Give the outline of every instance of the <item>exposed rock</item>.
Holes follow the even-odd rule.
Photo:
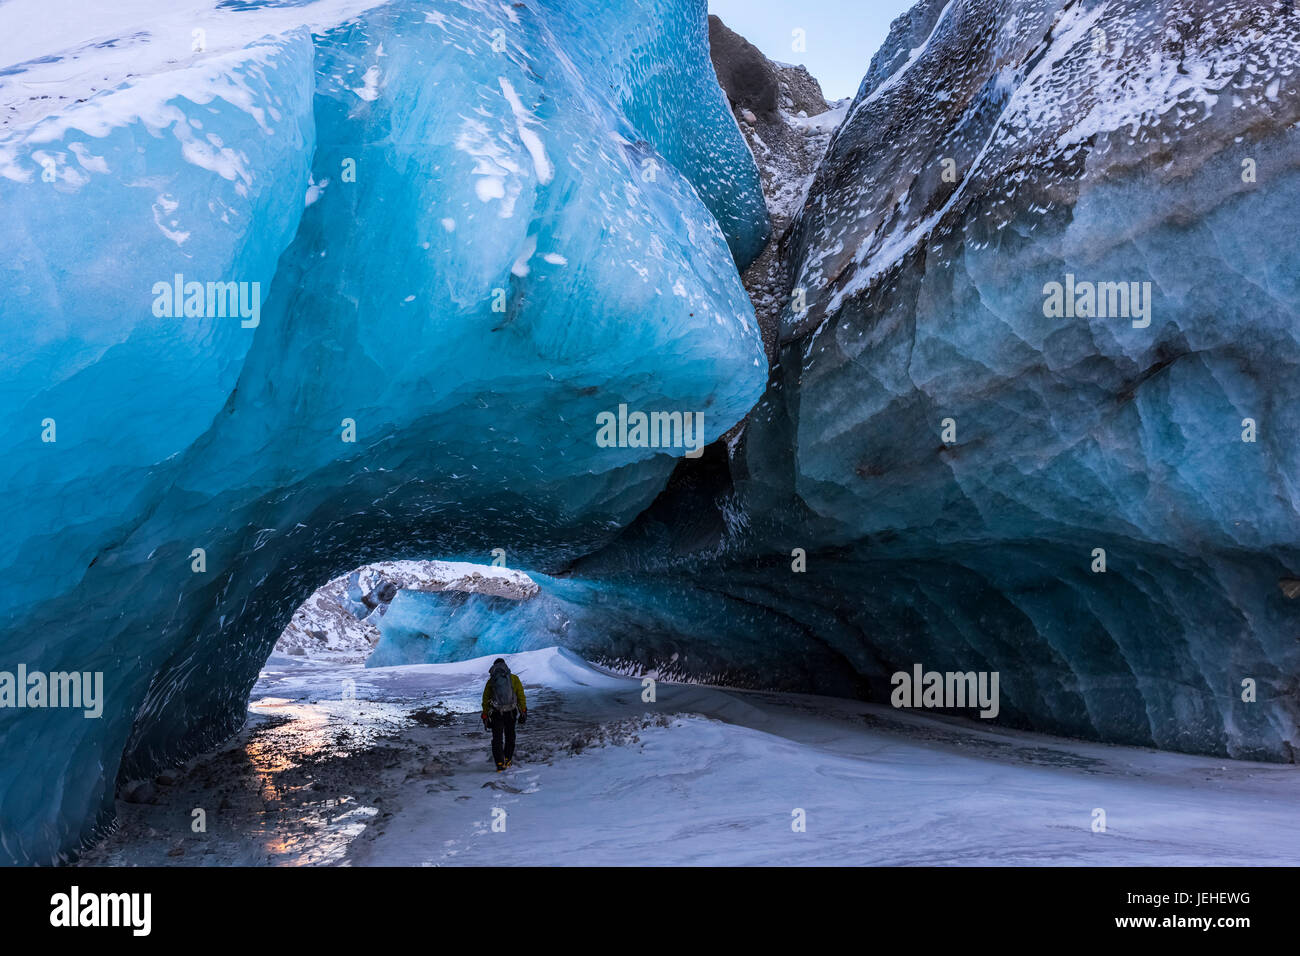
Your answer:
[[[803,118],[818,116],[832,107],[827,102],[819,83],[803,65],[795,65],[773,62],[778,76],[781,109],[786,113]]]
[[[780,91],[775,69],[762,52],[743,37],[731,30],[715,15],[709,15],[710,56],[719,81],[733,108],[747,108],[763,114],[775,113]]]
[[[128,786],[123,790],[121,796],[124,801],[134,804],[154,804],[158,802],[157,792],[153,784],[148,781],[139,781]]]
[[[744,38],[727,27],[716,15],[709,15],[711,55],[717,75],[758,166],[773,233],[762,253],[741,276],[756,310],[770,366],[775,360],[780,313],[786,304],[790,281],[783,253],[785,235],[796,212],[801,208],[809,184],[831,137],[846,111],[847,101],[828,108],[818,82],[802,67],[772,62]]]

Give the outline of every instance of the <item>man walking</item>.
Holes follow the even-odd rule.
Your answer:
[[[526,722],[526,700],[522,684],[517,676],[512,673],[502,657],[493,662],[483,693],[481,718],[486,729],[490,729],[492,734],[492,752],[498,773],[511,766],[515,746],[516,730],[516,719],[521,726]]]

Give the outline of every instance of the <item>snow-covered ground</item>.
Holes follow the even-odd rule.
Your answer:
[[[277,36],[295,29],[323,30],[379,4],[383,0],[306,0],[290,4],[274,4],[252,0],[134,0],[88,3],[83,0],[5,0],[0,10],[0,125],[24,125],[96,94],[145,77],[164,77],[156,91],[167,97],[195,89],[195,96],[203,96],[201,76],[182,72],[204,60],[219,59],[266,35]],[[142,86],[135,99],[149,100],[152,94]],[[128,109],[118,102],[114,110]]]
[[[659,683],[655,702],[644,701],[641,681],[604,673],[564,650],[554,648],[510,657],[530,696],[530,722],[520,730],[515,768],[494,773],[476,712],[490,657],[454,664],[365,669],[360,665],[273,654],[252,695],[249,726],[229,745],[156,782],[128,790],[117,832],[86,854],[82,863],[216,865],[236,863],[380,865],[537,864],[896,864],[1295,865],[1300,859],[1300,774],[1296,767],[1222,760],[1070,741],[846,700]],[[196,808],[206,812],[206,833],[192,832]],[[1098,810],[1105,810],[1105,832],[1093,832]]]

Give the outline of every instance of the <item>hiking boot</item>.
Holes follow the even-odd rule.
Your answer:
[[[508,768],[512,766],[512,761],[511,759],[507,759],[504,764],[505,768]]]
[[[508,765],[508,761],[507,763],[497,762],[496,767],[497,772],[502,772]]]

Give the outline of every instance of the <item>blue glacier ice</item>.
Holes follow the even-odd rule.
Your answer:
[[[753,158],[710,69],[703,0],[375,0],[201,5],[207,35],[184,57],[195,10],[120,29],[123,51],[47,48],[0,71],[0,166],[4,468],[0,693],[5,669],[104,672],[106,710],[0,709],[0,862],[62,860],[110,818],[115,785],[181,761],[237,728],[259,668],[296,606],[321,584],[372,561],[409,558],[505,562],[541,585],[529,599],[401,590],[387,608],[372,665],[450,660],[559,644],[599,663],[671,677],[887,700],[894,670],[992,670],[1001,674],[1001,723],[1060,734],[1227,756],[1293,760],[1300,741],[1300,450],[1300,251],[1293,224],[1300,205],[1300,18],[1256,0],[922,0],[890,30],[776,253],[789,282],[770,365],[739,273],[765,248],[769,223]],[[618,411],[702,416],[703,455],[688,459],[684,442],[598,441],[599,417]],[[1053,308],[1048,290],[1087,285],[1107,306]],[[59,69],[62,100],[20,94]],[[66,69],[83,56],[105,57],[102,70]]]
[[[1300,20],[1281,7],[1245,2],[924,0],[896,24],[871,65],[785,245],[789,292],[771,384],[728,451],[686,465],[617,541],[575,562],[568,576],[519,607],[472,604],[474,615],[449,616],[447,599],[422,594],[384,626],[385,654],[454,655],[526,647],[536,633],[602,662],[755,686],[856,694],[887,701],[894,671],[998,671],[1003,723],[1084,738],[1232,756],[1293,761],[1300,746]],[[1084,283],[1119,283],[1139,297],[1126,306],[1112,285],[1101,309],[1052,310],[1049,289]]]
[[[807,512],[797,523],[835,565],[859,566],[870,644],[886,670],[924,660],[1002,671],[1012,713],[1043,730],[1177,749],[1294,761],[1300,737],[1297,576],[1300,552],[1300,250],[1292,224],[1299,204],[1300,22],[1284,8],[1245,2],[1008,3],[996,0],[922,3],[895,24],[821,166],[789,245],[793,287],[807,307],[786,309],[781,380],[751,420],[747,485],[765,503],[792,495]],[[1111,283],[1104,308],[1056,310],[1049,289]],[[1119,286],[1145,301],[1124,307]]]
[[[330,2],[206,10],[209,38],[254,31],[246,41],[133,75],[76,101],[30,104],[0,132],[0,259],[4,464],[1,670],[104,672],[106,706],[98,720],[69,709],[0,710],[0,861],[48,861],[74,850],[112,813],[114,784],[177,762],[237,728],[258,669],[297,603],[324,581],[377,557],[508,555],[553,567],[611,537],[656,497],[684,448],[597,443],[597,415],[619,409],[701,415],[705,442],[732,428],[758,399],[768,370],[753,312],[737,273],[766,242],[767,218],[756,169],[709,67],[704,0],[627,3],[533,0],[526,4],[447,0],[342,5]],[[123,23],[123,44],[149,35]],[[135,62],[170,56],[143,46]]]

